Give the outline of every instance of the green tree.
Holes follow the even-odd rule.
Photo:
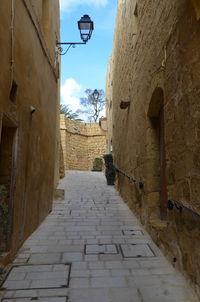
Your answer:
[[[105,107],[105,95],[104,90],[99,90],[95,89],[94,91],[90,89],[87,89],[85,92],[86,96],[85,98],[81,98],[80,101],[81,105],[86,108],[84,109],[86,110],[80,110],[82,109],[77,110],[77,113],[86,114],[90,122],[97,122],[100,116],[101,112]]]
[[[65,114],[66,117],[72,120],[81,121],[83,120],[79,118],[79,115],[77,111],[75,112],[72,111],[69,107],[69,105],[60,104],[60,114]]]

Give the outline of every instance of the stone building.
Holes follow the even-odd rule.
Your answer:
[[[63,161],[64,169],[61,170],[81,170],[85,171],[93,169],[93,163],[95,158],[102,158],[106,151],[106,131],[105,127],[101,126],[97,123],[85,123],[68,119],[64,114],[60,114],[60,119],[61,146],[61,164]]]
[[[58,112],[59,94],[59,61],[56,54],[56,40],[59,40],[59,0],[1,0],[0,11],[1,20],[0,25],[0,60],[1,64],[0,83],[0,184],[7,192],[6,202],[8,207],[9,216],[7,225],[8,233],[5,244],[8,258],[12,256],[30,234],[34,231],[51,209],[54,183],[54,174],[57,143],[58,115],[54,114]]]
[[[200,274],[200,245],[199,241],[200,235],[200,174],[200,74],[200,6],[198,0],[161,0],[149,1],[119,0],[112,59],[111,69],[108,74],[108,81],[109,92],[107,96],[108,112],[113,121],[109,128],[109,135],[112,140],[114,161],[117,168],[136,179],[144,183],[144,187],[140,188],[139,183],[135,183],[121,173],[118,173],[117,186],[121,194],[131,208],[140,218],[155,241],[162,249],[168,258],[184,275],[188,277],[199,294]],[[175,200],[185,207],[180,210],[174,206],[172,210],[168,210],[168,200]]]

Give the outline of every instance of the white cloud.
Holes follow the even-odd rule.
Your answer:
[[[61,104],[69,105],[69,109],[73,111],[71,112],[75,112],[79,109],[84,110],[86,109],[80,104],[80,98],[82,97],[86,97],[85,93],[85,89],[83,86],[76,82],[76,80],[72,78],[68,78],[68,80],[67,78],[62,86],[61,84]],[[81,114],[80,112],[79,116],[83,121],[88,122],[89,122],[89,120],[87,116],[87,114],[83,113]],[[105,116],[105,107],[100,113],[99,117]]]
[[[64,104],[68,104],[71,110],[74,112],[78,109],[80,108],[80,97],[83,95],[84,91],[83,87],[79,84],[77,83],[75,79],[71,78],[67,78],[64,83],[61,87],[61,103]]]
[[[70,9],[75,7],[79,5],[90,5],[98,7],[102,6],[106,6],[108,2],[108,0],[60,0],[60,4],[61,10],[62,12],[67,11],[71,10]]]

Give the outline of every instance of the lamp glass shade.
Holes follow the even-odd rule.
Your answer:
[[[93,93],[93,96],[96,101],[99,97],[99,93],[97,89],[95,89]]]
[[[93,21],[91,21],[90,17],[88,15],[84,15],[78,22],[78,27],[80,31],[81,38],[85,43],[91,38],[92,32],[94,28]]]

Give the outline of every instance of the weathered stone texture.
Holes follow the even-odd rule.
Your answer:
[[[64,160],[64,166],[65,170],[92,170],[94,158],[101,157],[106,153],[106,132],[101,129],[98,123],[85,123],[77,121],[70,120],[63,115],[60,115],[61,144],[62,152]]]
[[[51,209],[53,196],[55,160],[56,154],[56,141],[57,137],[56,130],[59,99],[58,95],[59,79],[59,64],[56,60],[55,48],[56,42],[59,37],[59,0],[46,1],[14,0],[2,0],[0,7],[0,60],[1,64],[0,81],[0,183],[5,185],[9,193],[8,203],[9,207],[9,220],[10,236],[7,249],[12,256],[30,234],[34,231]],[[16,96],[10,94],[13,81],[18,85]],[[31,114],[29,106],[35,107],[35,112]],[[44,22],[49,31],[49,37],[44,29]],[[5,136],[9,137],[10,145],[6,143]],[[47,8],[48,15],[43,16]],[[48,38],[50,43],[46,42]]]
[[[107,153],[111,153],[112,151],[112,141],[113,129],[112,110],[112,101],[113,95],[112,97],[113,76],[112,70],[113,66],[113,59],[112,55],[109,59],[106,78],[106,116],[109,123],[107,123],[107,129],[108,127],[107,136]]]
[[[199,248],[200,220],[185,212],[181,213],[176,209],[168,213],[165,221],[161,220],[160,209],[160,180],[162,169],[160,168],[159,151],[160,147],[157,121],[159,117],[159,111],[163,109],[164,119],[164,141],[166,165],[166,177],[168,198],[177,200],[200,213],[200,176],[199,172],[200,136],[200,107],[199,103],[200,91],[200,28],[198,20],[199,5],[197,1],[184,0],[172,1],[159,0],[153,1],[147,1],[119,0],[118,5],[118,11],[112,59],[112,66],[108,80],[107,87],[111,87],[109,94],[110,102],[112,98],[112,107],[109,112],[114,122],[108,128],[112,135],[114,160],[116,166],[131,175],[143,181],[145,185],[143,190],[123,176],[119,174],[117,185],[122,195],[129,205],[139,216],[154,239],[163,249],[171,261],[175,256],[177,260],[177,267],[191,279],[195,288],[199,291],[200,278],[199,274],[200,266]],[[124,110],[120,109],[120,101],[130,101],[130,107]]]

